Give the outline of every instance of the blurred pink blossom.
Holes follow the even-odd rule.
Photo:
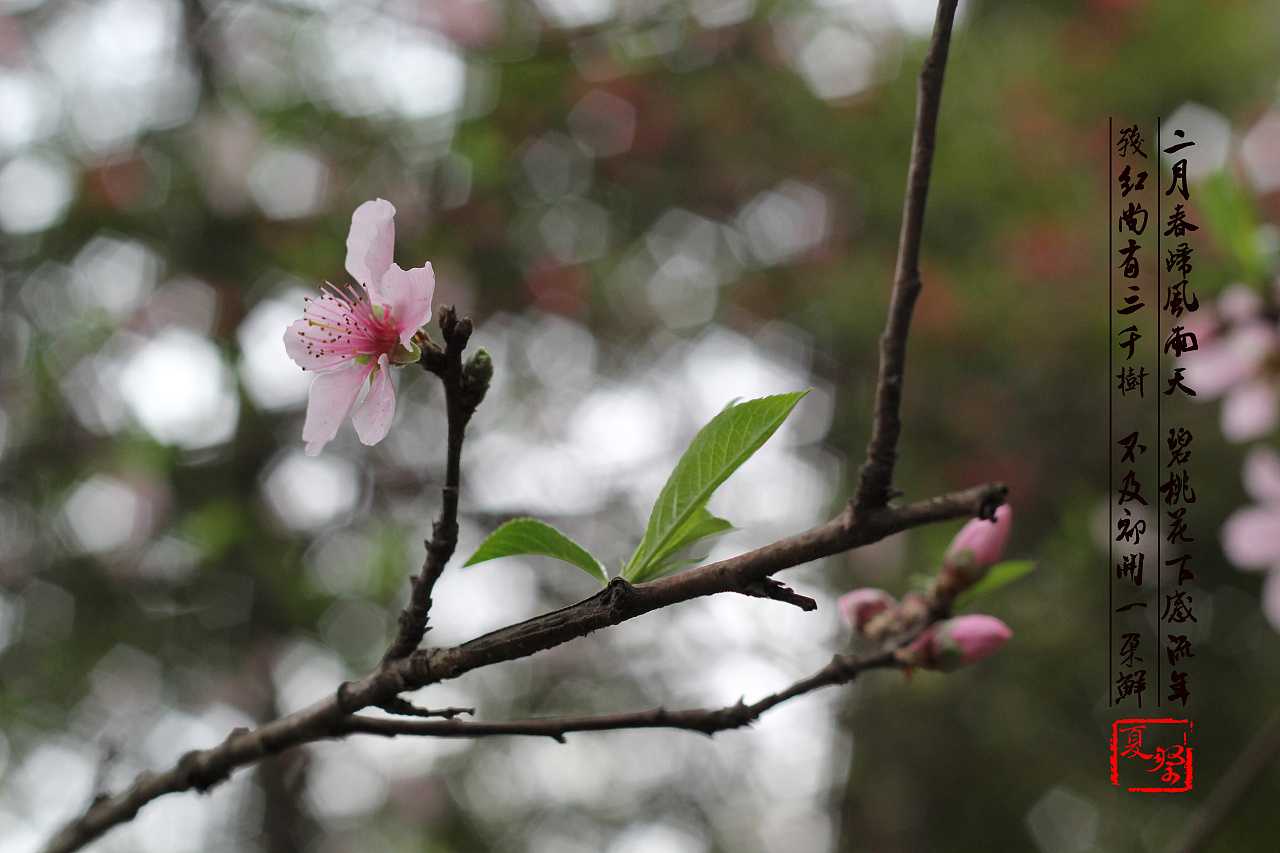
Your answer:
[[[393,262],[395,208],[383,198],[361,204],[354,213],[347,241],[346,268],[359,284],[339,287],[327,283],[318,299],[308,298],[303,318],[290,325],[283,336],[287,353],[303,369],[319,372],[311,387],[303,433],[307,455],[317,455],[334,436],[349,413],[360,440],[367,445],[376,444],[386,436],[395,414],[395,393],[389,369],[391,364],[416,361],[420,353],[413,341],[414,334],[430,320],[435,281],[431,263],[406,271]],[[357,407],[357,399],[369,380],[369,390]]]
[[[1245,459],[1244,481],[1249,494],[1260,503],[1236,510],[1224,523],[1221,534],[1224,551],[1229,560],[1239,568],[1246,570],[1267,570],[1269,574],[1264,585],[1262,601],[1264,613],[1274,628],[1280,631],[1280,454],[1269,448],[1254,448]]]
[[[1184,325],[1197,334],[1199,348],[1185,355],[1187,384],[1196,390],[1198,400],[1209,400],[1222,397],[1221,426],[1225,437],[1234,442],[1247,442],[1272,432],[1280,422],[1280,394],[1277,389],[1277,378],[1268,372],[1268,367],[1280,353],[1280,336],[1274,323],[1263,316],[1263,300],[1252,288],[1237,284],[1225,289],[1214,305],[1215,321],[1209,323],[1194,316]]]
[[[870,619],[896,604],[895,598],[883,590],[874,588],[859,588],[842,595],[837,602],[838,608],[845,622],[856,631],[861,631]]]

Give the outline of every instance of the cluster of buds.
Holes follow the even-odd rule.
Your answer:
[[[838,606],[843,619],[855,633],[875,643],[888,646],[896,640],[928,625],[913,641],[897,649],[895,655],[904,666],[947,671],[978,661],[992,654],[1010,639],[1012,632],[1000,619],[986,615],[966,615],[930,623],[947,612],[958,594],[983,578],[990,567],[1001,559],[1010,536],[1012,513],[1007,504],[996,509],[993,520],[973,519],[956,535],[946,552],[941,571],[927,593],[908,593],[899,601],[882,589],[860,587],[840,597]]]

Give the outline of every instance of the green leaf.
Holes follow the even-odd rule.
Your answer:
[[[651,568],[642,575],[630,579],[637,583],[663,576],[684,567],[688,563],[693,561],[681,557],[694,545],[701,541],[721,535],[735,528],[730,522],[714,515],[704,508],[700,508],[684,524],[663,552],[655,555],[651,564]]]
[[[1259,220],[1252,201],[1247,192],[1227,170],[1220,170],[1204,178],[1196,189],[1195,201],[1205,224],[1209,226],[1211,236],[1226,252],[1237,267],[1236,274],[1243,275],[1251,284],[1261,282],[1266,276],[1266,263],[1259,238]]]
[[[1030,573],[1035,567],[1035,562],[1030,560],[1015,560],[1001,562],[991,567],[982,579],[959,595],[954,603],[955,610],[962,609],[981,597],[988,595]]]
[[[608,583],[608,578],[604,568],[587,550],[552,526],[532,518],[517,518],[504,523],[488,536],[464,566],[469,566],[497,558],[519,555],[536,555],[552,557],[569,563],[578,567],[603,583]]]
[[[808,390],[754,399],[726,407],[699,431],[677,464],[654,504],[644,536],[623,572],[623,577],[634,582],[653,577],[664,561],[678,549],[677,542],[690,530],[686,526],[703,510],[714,491],[765,443],[785,420],[798,402]]]

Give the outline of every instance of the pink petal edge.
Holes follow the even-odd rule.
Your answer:
[[[394,206],[386,200],[380,198],[362,203],[354,212],[347,241],[346,269],[361,284],[368,288],[375,287],[392,263],[395,237],[394,217],[396,212]]]
[[[395,416],[396,398],[387,355],[382,355],[379,359],[372,381],[370,390],[352,416],[352,423],[362,443],[371,446],[383,440],[389,431]]]
[[[365,380],[377,365],[373,363],[362,365],[352,361],[349,368],[335,370],[316,376],[310,390],[302,437],[306,444],[306,454],[310,456],[318,455],[326,444],[335,437],[341,425],[351,410]]]

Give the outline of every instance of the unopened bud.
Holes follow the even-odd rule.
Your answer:
[[[874,588],[859,588],[842,595],[838,600],[838,608],[845,622],[854,630],[861,633],[871,619],[897,604],[892,596],[883,590]]]
[[[925,668],[949,671],[971,664],[991,655],[1003,646],[1012,636],[1012,632],[1004,622],[992,616],[975,614],[962,616],[945,621],[931,628],[919,639],[924,640],[923,647],[917,650],[919,659],[917,664]]]
[[[1001,559],[1011,533],[1012,511],[1006,503],[996,509],[994,521],[975,519],[968,522],[954,538],[945,555],[943,563],[944,570],[955,574],[968,583],[973,583],[984,575],[986,570]]]

